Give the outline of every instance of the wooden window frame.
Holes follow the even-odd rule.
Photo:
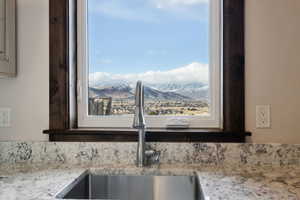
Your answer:
[[[125,130],[115,129],[79,129],[77,126],[77,106],[76,101],[77,93],[76,89],[77,81],[77,69],[76,65],[77,59],[76,55],[77,37],[76,33],[77,29],[76,21],[77,15],[77,0],[52,0],[49,2],[50,8],[50,100],[49,130],[45,130],[44,133],[49,135],[49,141],[137,141],[137,132],[129,129]],[[246,135],[250,137],[251,133],[245,131],[245,125],[244,64],[244,0],[223,0],[223,101],[223,129],[209,129],[173,131],[164,129],[156,130],[149,130],[147,136],[148,141],[191,142],[195,141],[206,142],[245,142]]]

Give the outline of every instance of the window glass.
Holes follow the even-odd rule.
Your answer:
[[[138,80],[144,81],[145,89],[145,112],[149,115],[178,115],[182,116],[199,115],[210,115],[210,97],[209,80],[210,76],[209,49],[209,0],[92,0],[88,0],[88,74],[88,111],[89,115],[115,115],[134,114],[134,95],[135,85]]]

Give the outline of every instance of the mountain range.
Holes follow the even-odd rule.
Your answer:
[[[172,83],[170,84],[154,84],[150,85],[148,84],[144,85],[144,91],[145,99],[173,100],[177,101],[188,100],[201,100],[206,101],[208,98],[208,85],[201,83],[192,83],[182,84]],[[135,85],[122,82],[116,82],[112,83],[104,83],[100,85],[89,87],[89,97],[112,97],[115,99],[134,99]]]

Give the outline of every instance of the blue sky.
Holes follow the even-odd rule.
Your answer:
[[[88,6],[89,56],[90,73],[99,72],[104,72],[114,74],[143,73],[147,71],[166,71],[194,63],[208,64],[208,40],[209,42],[208,5],[207,0],[89,0]]]

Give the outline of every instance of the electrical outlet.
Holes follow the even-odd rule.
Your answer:
[[[11,109],[9,108],[0,108],[0,127],[10,127],[10,117]]]
[[[256,128],[271,128],[270,110],[270,105],[257,105],[256,108]]]

